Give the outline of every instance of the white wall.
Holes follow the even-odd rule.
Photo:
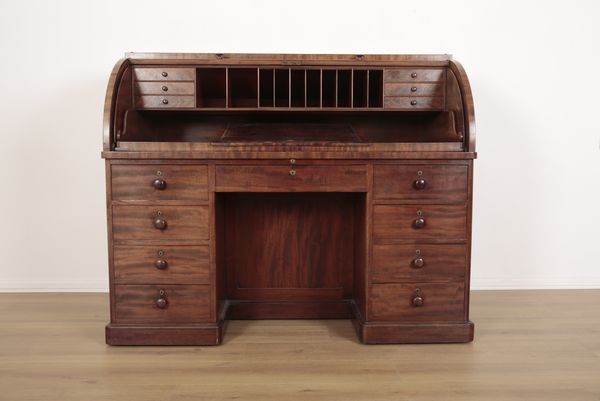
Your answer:
[[[2,1],[0,8],[0,215],[0,290],[106,290],[107,269],[103,162],[100,158],[102,109],[106,82],[113,63],[127,51],[341,53],[450,53],[465,66],[472,82],[476,107],[479,158],[476,162],[473,258],[473,288],[545,288],[600,287],[600,145],[599,141],[600,47],[600,3],[596,1],[363,1],[152,1]]]

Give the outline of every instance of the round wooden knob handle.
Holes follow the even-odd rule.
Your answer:
[[[152,186],[157,190],[163,190],[166,188],[167,184],[165,180],[161,178],[157,178],[152,182]]]
[[[169,103],[168,99],[162,99],[162,104],[166,104],[165,105]]]
[[[413,72],[412,74],[411,72],[411,76],[412,78],[416,78],[417,77],[417,73],[415,72]]]
[[[161,75],[164,77],[167,77],[168,75],[169,74],[165,71],[163,71]]]
[[[424,178],[419,178],[414,181],[413,186],[417,189],[423,189],[425,188],[427,184]]]
[[[414,106],[417,105],[418,101],[417,103],[417,100],[413,100],[409,103]]]
[[[161,87],[162,91],[166,92],[168,91],[168,87],[165,85],[164,85]]]
[[[421,268],[423,267],[425,263],[423,258],[419,257],[418,257],[413,260],[413,266],[416,268]]]
[[[161,296],[156,301],[156,306],[161,309],[163,309],[167,307],[167,299]]]
[[[424,227],[426,223],[425,219],[422,217],[420,217],[414,220],[414,227],[418,229]]]
[[[157,259],[155,262],[155,267],[160,270],[164,270],[167,269],[168,265],[168,263],[166,260],[162,259]]]
[[[414,296],[412,300],[412,305],[416,307],[422,306],[424,304],[424,300],[422,296]]]
[[[161,218],[157,218],[154,222],[154,226],[156,229],[163,230],[167,228],[167,224],[166,220]]]

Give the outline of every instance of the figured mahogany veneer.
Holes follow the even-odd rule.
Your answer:
[[[243,165],[221,166],[216,167],[215,185],[218,192],[246,192],[247,187],[251,187],[253,192],[367,192],[367,169],[365,165],[311,165],[291,164],[289,165]]]
[[[263,55],[225,54],[131,54],[117,63],[109,81],[104,114],[104,153],[106,161],[111,322],[106,327],[106,343],[116,345],[216,345],[222,342],[226,319],[351,318],[363,343],[469,342],[473,340],[473,323],[469,321],[469,296],[473,160],[476,156],[473,103],[468,81],[462,66],[445,55]]]
[[[117,201],[134,201],[139,200],[190,202],[208,201],[208,169],[206,165],[153,165],[112,165],[112,198]]]
[[[154,284],[210,284],[210,266],[209,262],[210,250],[208,246],[179,246],[165,245],[157,246],[125,245],[115,245],[113,253],[114,269],[114,276],[116,284],[135,284],[139,283]]]
[[[169,205],[159,206],[115,205],[112,212],[113,220],[113,236],[116,241],[148,240],[171,241],[196,241],[207,240],[209,236],[208,224],[209,218],[209,209],[204,206],[173,206]]]
[[[205,322],[210,319],[209,307],[210,301],[210,286],[206,285],[116,285],[115,290],[116,311],[114,322],[131,324],[140,323],[192,323]],[[164,306],[160,300],[164,300]]]

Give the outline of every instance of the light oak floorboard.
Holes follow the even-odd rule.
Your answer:
[[[216,347],[112,347],[104,344],[104,326],[108,319],[108,298],[106,294],[0,294],[0,400],[72,400],[83,401],[106,400],[148,401],[191,400],[392,400],[397,401],[436,400],[571,400],[600,400],[600,290],[564,290],[560,291],[473,291],[471,317],[476,325],[475,342],[468,344],[429,345],[362,345],[357,342],[351,323],[345,320],[230,321],[228,325],[224,345]]]

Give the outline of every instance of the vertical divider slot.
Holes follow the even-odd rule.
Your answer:
[[[258,108],[258,89],[257,68],[229,68],[229,107],[234,108]]]
[[[275,69],[275,107],[289,107],[289,94],[290,85],[289,78],[290,74],[289,69]]]
[[[226,108],[226,95],[227,91],[226,76],[226,68],[198,68],[196,71],[197,75],[196,84],[196,102],[198,108]]]
[[[347,108],[352,107],[352,70],[337,70],[337,107],[342,108]]]
[[[321,69],[308,69],[306,72],[306,91],[307,107],[320,107],[321,91]]]
[[[267,69],[259,68],[259,107],[274,107],[274,77],[275,69]]]
[[[368,103],[367,90],[367,70],[354,69],[353,72],[353,107],[358,108],[363,108],[367,107]]]
[[[337,87],[336,76],[336,70],[324,69],[322,71],[322,107],[336,107],[336,91]]]
[[[291,81],[291,107],[306,107],[305,100],[305,78],[306,70],[302,69],[291,69],[291,75],[290,73]]]
[[[379,107],[383,107],[383,70],[369,70],[368,77],[368,107],[378,108]]]

